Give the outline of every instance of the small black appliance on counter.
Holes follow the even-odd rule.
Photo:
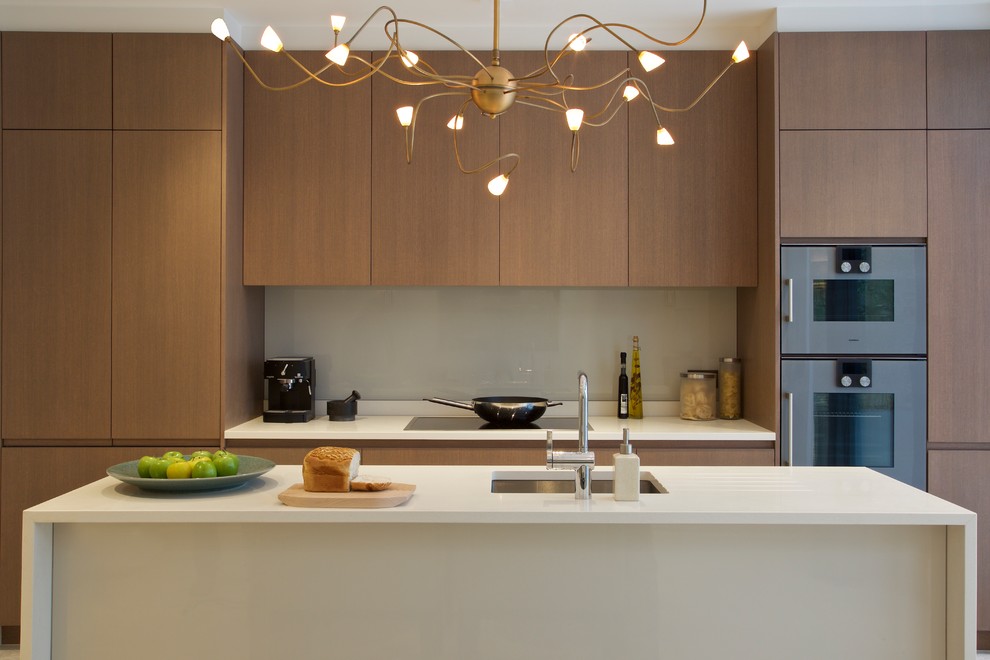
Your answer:
[[[265,361],[265,371],[267,405],[263,413],[263,421],[281,423],[306,422],[315,418],[315,362],[313,357],[276,357]]]

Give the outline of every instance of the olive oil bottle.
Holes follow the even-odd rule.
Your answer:
[[[640,352],[638,336],[633,336],[633,345],[629,397],[629,418],[643,419],[643,402],[640,363]]]

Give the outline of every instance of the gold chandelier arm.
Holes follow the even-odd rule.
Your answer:
[[[689,105],[679,108],[670,108],[659,105],[655,103],[650,98],[650,102],[659,110],[667,112],[683,112],[691,110],[704,97],[735,63],[734,60],[730,62],[704,89]]]
[[[351,54],[350,58],[358,61],[367,66],[375,68],[378,74],[396,83],[408,86],[422,86],[442,84],[444,82],[435,80],[419,81],[411,81],[398,78],[389,73],[383,69],[384,62],[390,56],[384,56],[380,59],[372,63],[365,60],[359,56]]]
[[[570,170],[573,174],[575,172],[578,164],[580,153],[580,142],[579,133],[576,131],[572,131],[572,136],[570,160]]]
[[[398,31],[398,24],[402,23],[419,27],[435,34],[456,47],[467,55],[479,65],[483,69],[487,68],[475,55],[459,43],[450,37],[436,29],[426,24],[409,19],[403,19],[395,18],[386,23],[385,29],[386,33],[397,45],[397,36],[393,37],[388,31],[388,26],[394,24],[396,36]]]
[[[414,107],[410,126],[406,128],[406,155],[407,163],[411,163],[413,153],[416,123],[419,115],[420,108],[424,102],[437,98],[447,96],[463,96],[466,92],[458,91],[456,92],[440,92],[424,97],[418,101]],[[470,101],[469,97],[465,104]],[[462,104],[462,111],[464,106]]]
[[[622,106],[620,102],[604,122],[596,123],[592,121],[602,116],[607,112],[618,97],[620,90],[624,89],[624,85],[632,79],[627,77],[615,89],[606,104],[597,113],[585,114],[583,123],[591,126],[600,127],[610,122],[614,117]]]
[[[311,81],[315,75],[307,70],[307,77],[295,83],[284,86],[271,86],[264,82],[246,59],[231,37],[227,36],[224,40],[242,63],[245,68],[260,86],[267,91],[285,91],[297,88]]]
[[[594,85],[586,86],[573,86],[561,84],[553,85],[556,87],[564,91],[590,91],[599,89],[606,86],[623,77],[628,77],[631,71],[627,68],[619,72],[606,80]]]
[[[349,48],[351,43],[365,28],[371,21],[376,16],[383,11],[390,13],[392,17],[392,19],[386,23],[386,26],[395,21],[399,20],[396,13],[391,7],[383,5],[374,10],[358,29],[345,43]],[[398,46],[397,35],[397,28],[396,31],[396,37],[390,39],[394,45]]]
[[[562,113],[566,112],[567,108],[565,104],[559,102],[549,98],[539,96],[535,97],[519,95],[514,103],[544,110],[558,112]]]
[[[471,169],[465,168],[460,156],[457,138],[458,130],[453,130],[453,140],[455,157],[456,163],[460,171],[464,174],[473,174],[478,173],[504,160],[512,158],[514,161],[508,171],[503,173],[507,178],[514,171],[521,159],[519,155],[515,153],[510,153],[499,156],[489,161],[478,167]],[[458,112],[459,116],[471,101],[468,99],[462,105]]]

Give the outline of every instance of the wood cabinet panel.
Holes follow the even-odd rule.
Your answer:
[[[219,130],[221,123],[221,57],[223,44],[211,34],[152,34],[118,33],[113,35],[113,128],[118,129],[168,129]]]
[[[3,129],[110,129],[112,117],[111,84],[111,35],[98,33],[50,33],[4,32],[2,36],[2,105]]]
[[[990,447],[990,411],[986,403],[986,392],[990,391],[990,365],[973,350],[974,339],[984,337],[990,315],[990,299],[984,294],[990,287],[990,193],[987,183],[990,178],[990,131],[929,131],[929,200],[928,287],[935,295],[929,295],[928,328],[929,343],[928,362],[929,383],[928,434],[930,442],[985,443]]]
[[[629,104],[629,285],[634,286],[755,286],[757,282],[757,236],[756,61],[746,61],[730,70],[695,108],[685,113],[660,113],[660,122],[674,135],[675,145],[663,147],[656,144],[657,119],[644,97]],[[665,53],[667,61],[660,69],[646,76],[656,103],[669,107],[685,107],[730,61],[731,52],[690,51]],[[629,67],[639,67],[638,62],[630,61]]]
[[[370,283],[371,171],[371,84],[360,84],[344,89],[327,89],[313,82],[290,91],[269,92],[249,78],[244,89],[245,124],[244,141],[244,283],[254,285],[366,285]],[[271,85],[287,85],[301,80],[301,72],[282,56],[266,51],[250,51],[246,57],[261,78]],[[298,59],[312,68],[327,65],[323,51],[293,53]]]
[[[924,32],[792,32],[779,34],[780,104],[780,129],[922,129],[926,127],[926,64]]]
[[[927,33],[927,89],[928,129],[939,129],[990,128],[990,30],[974,31],[936,31]]]
[[[928,452],[928,492],[977,513],[980,522],[990,519],[990,482],[985,476],[990,473],[990,451],[948,450],[933,450]],[[982,558],[977,565],[977,629],[981,631],[984,642],[979,648],[987,648],[986,640],[990,635],[990,569],[990,562]],[[990,556],[990,526],[985,523],[978,525],[977,538],[977,556],[983,558]]]
[[[642,465],[675,465],[718,466],[771,466],[775,464],[775,452],[773,448],[753,449],[729,448],[674,448],[656,449],[639,447],[635,451],[640,457]]]
[[[500,117],[500,154],[517,153],[522,158],[500,199],[500,284],[515,286],[626,286],[628,282],[628,199],[627,114],[622,109],[608,125],[598,128],[585,125],[580,132],[580,159],[576,172],[569,172],[572,135],[562,114],[519,105]],[[557,66],[558,76],[573,74],[574,85],[598,84],[626,68],[626,53],[619,51],[580,53]],[[537,69],[546,62],[542,52],[503,52],[502,65],[517,75]],[[580,104],[589,116],[604,106],[614,88],[611,84],[595,93],[572,93],[567,100],[576,107]]]
[[[164,439],[168,443],[218,441],[221,434],[220,411],[220,290],[221,286],[220,213],[220,132],[114,131],[113,158],[112,433],[115,443]]]
[[[780,135],[780,234],[785,237],[925,237],[928,231],[927,206],[926,133],[922,131],[782,131]]]
[[[301,465],[305,456],[313,447],[260,447],[240,448],[232,445],[228,441],[227,449],[238,455],[243,455],[254,456],[268,459],[278,464]],[[299,477],[301,482],[302,477],[301,471]]]
[[[538,448],[510,448],[460,447],[440,447],[418,446],[410,448],[375,448],[367,447],[362,450],[362,464],[369,465],[544,465],[546,460],[545,450]]]
[[[0,626],[19,626],[20,614],[21,522],[23,510],[30,507],[106,476],[106,468],[111,465],[138,458],[144,453],[162,453],[173,447],[150,448],[146,451],[137,451],[133,448],[94,448],[63,447],[55,448],[25,447],[3,447],[0,480],[0,501],[3,505],[0,515]]]
[[[3,138],[3,220],[2,437],[6,441],[110,443],[111,139],[110,131],[5,131]]]
[[[454,132],[445,125],[462,109],[467,93],[431,99],[422,103],[416,117],[412,162],[405,162],[405,132],[396,119],[395,108],[416,105],[422,98],[440,91],[437,87],[412,87],[399,85],[381,76],[374,76],[372,122],[372,285],[497,285],[499,281],[499,200],[488,192],[486,183],[498,173],[492,169],[475,175],[464,175],[458,168],[453,145]],[[480,116],[472,104],[465,109],[464,128],[456,133],[458,148],[464,168],[475,168],[495,157],[499,144],[499,123]],[[475,73],[478,65],[461,51],[418,53],[422,63],[444,74]],[[397,78],[410,79],[401,63],[393,59],[384,68]]]

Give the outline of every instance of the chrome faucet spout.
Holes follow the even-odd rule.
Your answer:
[[[578,373],[579,386],[578,408],[579,412],[578,447],[577,452],[553,451],[553,442],[552,431],[547,431],[547,448],[546,465],[547,469],[571,469],[575,471],[575,498],[581,500],[591,499],[591,472],[594,468],[595,456],[593,452],[589,451],[588,434],[588,377],[583,371]]]

